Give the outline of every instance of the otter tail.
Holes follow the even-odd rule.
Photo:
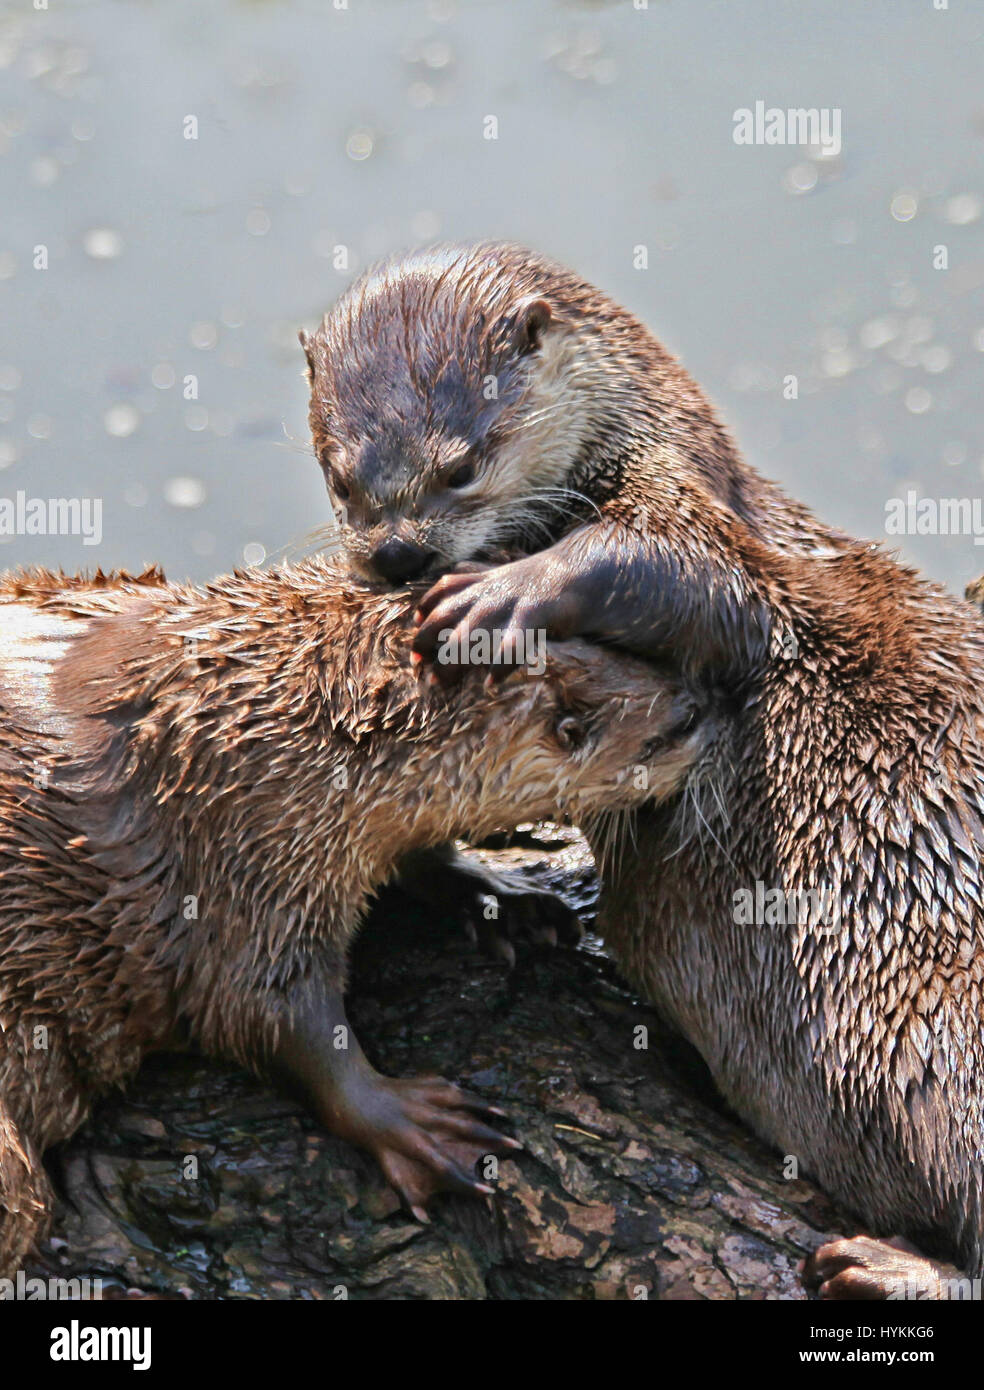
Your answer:
[[[0,1277],[12,1277],[13,1272],[20,1268],[31,1249],[46,1227],[51,1209],[51,1188],[35,1146],[21,1133],[11,1117],[0,1104]]]

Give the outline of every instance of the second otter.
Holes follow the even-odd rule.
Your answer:
[[[587,635],[674,663],[694,681],[723,690],[726,710],[683,795],[640,813],[634,839],[607,871],[606,934],[624,970],[701,1051],[731,1106],[881,1235],[900,1234],[984,1274],[984,1044],[980,1027],[984,964],[984,632],[977,614],[882,551],[828,527],[746,464],[697,385],[635,317],[571,271],[516,246],[487,243],[422,251],[375,268],[354,284],[307,343],[313,441],[333,494],[346,508],[343,539],[354,566],[386,576],[435,575],[462,560],[495,559],[501,546],[521,555],[482,573],[443,576],[423,601],[416,650],[443,680],[456,673],[445,656],[468,630]],[[810,1268],[825,1297],[883,1297],[908,1284],[941,1290],[939,1267],[884,1241],[850,1239],[820,1251]],[[765,898],[833,905],[832,921],[790,911],[757,917],[753,904]]]
[[[703,736],[687,693],[640,664],[575,643],[550,651],[545,675],[486,692],[476,680],[451,697],[422,689],[408,666],[409,598],[352,584],[320,561],[299,566],[227,577],[202,590],[166,584],[159,573],[76,579],[40,571],[8,577],[0,594],[0,1275],[16,1268],[44,1223],[50,1196],[41,1153],[77,1128],[98,1091],[131,1075],[146,1052],[185,1042],[281,1079],[303,1095],[327,1128],[372,1150],[392,1184],[416,1213],[439,1188],[489,1191],[473,1172],[479,1157],[519,1147],[494,1131],[487,1106],[445,1081],[384,1078],[370,1067],[348,1025],[343,1004],[348,946],[370,897],[405,852],[467,832],[481,833],[567,808],[578,817],[640,800],[633,763],[649,767],[650,794],[669,791],[686,772]]]

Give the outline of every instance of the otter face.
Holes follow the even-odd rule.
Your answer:
[[[698,756],[707,745],[710,722],[696,695],[678,681],[659,676],[650,666],[628,656],[578,641],[551,645],[548,667],[554,705],[549,732],[565,763],[563,811],[581,825],[603,811],[624,809],[667,798],[681,787]]]
[[[364,577],[396,584],[433,576],[461,561],[488,558],[497,547],[542,547],[547,518],[562,510],[566,484],[587,438],[588,423],[583,352],[572,330],[556,322],[547,299],[512,287],[490,248],[420,253],[367,274],[348,291],[312,337],[302,334],[311,385],[310,423],[315,451],[325,476],[349,564]]]
[[[520,671],[492,694],[477,695],[469,681],[457,697],[471,717],[478,720],[475,757],[448,778],[455,804],[480,808],[465,830],[482,832],[523,820],[564,815],[583,827],[605,812],[629,810],[645,802],[661,801],[679,790],[712,736],[713,724],[705,707],[680,681],[663,677],[650,666],[620,653],[578,641],[549,644],[545,674],[536,678]],[[459,756],[466,742],[459,738],[453,746]]]

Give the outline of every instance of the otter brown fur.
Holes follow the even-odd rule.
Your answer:
[[[550,651],[543,674],[493,692],[474,680],[453,696],[421,687],[408,664],[411,603],[407,596],[352,583],[322,560],[224,577],[203,590],[168,584],[158,571],[81,578],[36,571],[5,578],[0,594],[0,1274],[16,1267],[44,1222],[50,1197],[40,1155],[78,1126],[99,1091],[132,1075],[146,1051],[186,1043],[280,1078],[303,1095],[326,1126],[374,1151],[390,1181],[416,1211],[439,1187],[491,1191],[473,1172],[479,1156],[519,1147],[490,1127],[486,1105],[441,1080],[387,1080],[371,1070],[343,1013],[347,948],[369,899],[406,851],[556,811],[590,815],[640,799],[632,763],[646,764],[666,791],[683,775],[701,737],[699,728],[676,737],[694,707],[683,690],[636,661],[607,657],[578,642]]]
[[[445,681],[455,676],[447,635],[478,630],[588,636],[666,661],[723,696],[727,710],[682,794],[640,815],[634,840],[607,864],[606,936],[623,967],[704,1055],[725,1098],[767,1139],[856,1211],[877,1235],[901,1234],[984,1273],[981,981],[984,970],[984,915],[979,857],[984,840],[984,631],[975,612],[886,553],[826,526],[745,462],[701,391],[641,322],[572,272],[518,246],[485,243],[399,257],[359,279],[308,342],[313,440],[331,488],[345,492],[344,542],[357,568],[399,574],[399,557],[424,576],[507,545],[522,554],[485,572],[441,577],[422,603],[415,649]],[[811,1272],[828,1298],[896,1292],[906,1270],[932,1284],[931,1266],[880,1241],[847,1242],[817,1254]],[[835,931],[807,921],[756,925],[738,921],[737,902],[757,889],[822,894],[840,910]],[[361,391],[384,428],[366,430]]]

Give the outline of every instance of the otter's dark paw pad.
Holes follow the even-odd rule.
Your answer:
[[[941,1280],[946,1268],[920,1255],[916,1249],[900,1237],[884,1241],[858,1235],[854,1238],[836,1240],[820,1247],[803,1264],[803,1279],[808,1288],[817,1290],[822,1300],[940,1299],[941,1295]]]
[[[388,1094],[387,1119],[369,1143],[388,1181],[420,1220],[427,1221],[424,1208],[433,1195],[445,1191],[490,1195],[495,1191],[489,1179],[489,1159],[511,1155],[523,1147],[517,1140],[500,1134],[489,1122],[504,1115],[501,1111],[440,1077],[390,1081],[384,1082]]]

